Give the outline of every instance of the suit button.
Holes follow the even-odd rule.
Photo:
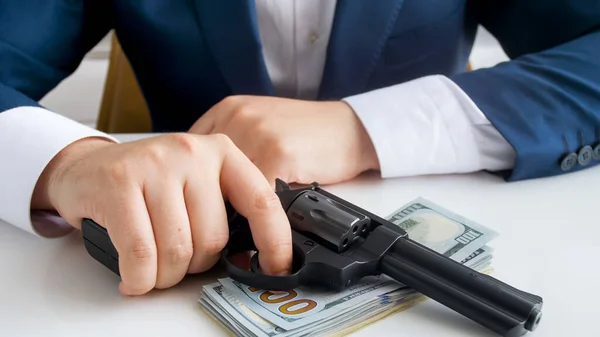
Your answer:
[[[566,172],[570,170],[576,165],[578,158],[577,154],[573,153],[570,153],[564,157],[561,163],[561,167],[562,171]]]
[[[591,162],[593,155],[593,151],[592,147],[588,145],[580,149],[578,156],[578,163],[582,166],[586,166]]]
[[[600,161],[600,144],[599,144],[597,145],[596,145],[593,151],[593,159],[599,161]]]

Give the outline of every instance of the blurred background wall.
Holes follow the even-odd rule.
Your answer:
[[[46,107],[56,112],[90,126],[95,127],[106,75],[110,50],[110,35],[102,40],[86,57],[76,72],[46,96],[41,102]],[[508,59],[494,38],[485,29],[479,28],[476,43],[471,58],[473,68],[489,67]]]

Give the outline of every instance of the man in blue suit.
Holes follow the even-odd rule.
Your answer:
[[[380,170],[382,177],[494,170],[510,181],[552,176],[596,166],[600,160],[600,2],[591,0],[343,0],[303,1],[195,0],[189,1],[23,0],[0,2],[0,184],[7,193],[0,195],[0,218],[43,236],[62,235],[87,216],[106,226],[120,255],[123,294],[135,295],[176,284],[188,273],[202,272],[212,266],[228,238],[222,199],[226,197],[250,220],[265,271],[272,274],[286,273],[291,260],[290,229],[270,186],[276,176],[293,183],[345,181],[367,170]],[[182,132],[126,144],[46,110],[36,102],[75,70],[86,53],[113,28],[118,36],[149,105],[155,132]],[[478,25],[484,25],[498,40],[511,60],[488,69],[464,72]]]

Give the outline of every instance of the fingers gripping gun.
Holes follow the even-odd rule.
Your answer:
[[[518,290],[487,275],[477,272],[410,239],[405,231],[392,223],[366,211],[322,189],[316,183],[309,187],[293,190],[283,181],[277,180],[277,192],[292,227],[293,251],[293,264],[291,274],[284,276],[270,276],[261,273],[258,261],[258,252],[252,256],[249,271],[239,268],[229,261],[228,257],[242,252],[256,250],[247,220],[228,205],[230,236],[228,244],[222,253],[222,260],[230,277],[238,282],[261,289],[286,291],[302,286],[323,286],[340,291],[350,286],[367,276],[384,274],[503,336],[520,336],[535,330],[541,319],[543,301],[541,297]],[[85,245],[90,255],[118,274],[118,256],[105,230],[89,219],[85,219],[82,226]]]

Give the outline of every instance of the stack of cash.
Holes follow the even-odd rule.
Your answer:
[[[361,282],[341,292],[318,290],[311,288],[300,288],[287,292],[275,294],[268,291],[252,288],[228,278],[220,279],[216,282],[204,286],[200,300],[201,306],[235,336],[305,336],[346,334],[379,320],[386,316],[409,308],[426,299],[423,295],[386,276],[367,277]],[[445,209],[423,198],[419,198],[405,205],[386,218],[409,233],[410,238],[475,270],[486,273],[491,270],[492,248],[486,245],[497,236],[496,232]]]

